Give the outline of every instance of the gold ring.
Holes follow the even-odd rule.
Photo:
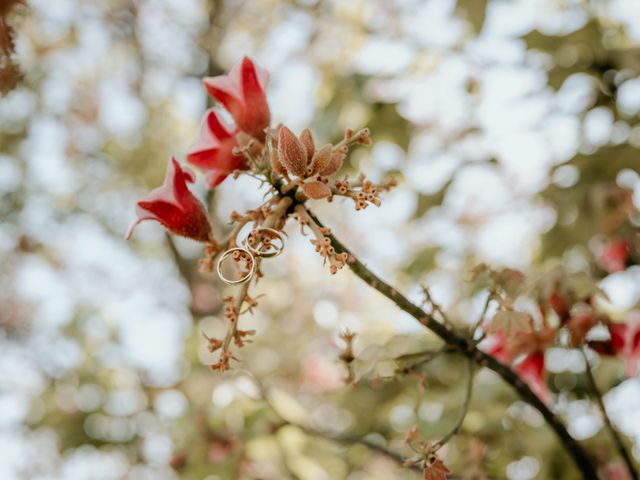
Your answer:
[[[278,256],[282,251],[284,247],[284,239],[281,232],[273,228],[259,227],[250,232],[244,242],[244,247],[253,254],[262,258],[270,258]],[[256,246],[250,244],[250,238],[258,232],[264,232],[273,239],[277,239],[281,245],[275,245],[271,244],[267,246],[267,250],[263,250],[255,247],[261,244],[264,246],[264,241],[259,237]]]
[[[256,261],[254,255],[248,249],[239,247],[235,247],[227,250],[223,253],[218,261],[216,270],[218,275],[223,282],[229,285],[237,285],[245,283],[251,280],[255,273],[256,269]],[[239,279],[235,280],[229,280],[222,274],[221,269],[222,263],[231,255],[236,251],[241,252],[245,254],[249,257],[251,262],[251,266],[248,272],[243,276]]]

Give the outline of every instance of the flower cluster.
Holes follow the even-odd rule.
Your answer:
[[[215,239],[203,204],[192,194],[186,185],[195,181],[194,173],[174,158],[170,160],[164,184],[139,201],[136,208],[137,216],[125,238],[130,238],[134,228],[144,220],[156,220],[172,233],[205,243],[204,255],[200,262],[201,269],[208,272],[216,269],[222,280],[231,285],[239,285],[237,295],[224,298],[227,335],[221,339],[206,337],[210,351],[219,355],[212,368],[222,371],[230,369],[230,360],[235,358],[230,350],[232,345],[242,347],[253,332],[238,329],[239,316],[246,311],[251,313],[258,302],[248,294],[250,279],[263,277],[259,264],[266,258],[276,256],[284,247],[284,226],[288,218],[297,219],[303,231],[307,226],[315,237],[310,241],[334,274],[350,261],[348,253],[336,251],[332,244],[329,230],[321,227],[307,210],[305,203],[308,199],[332,201],[336,196],[351,198],[359,211],[371,204],[380,206],[380,194],[394,186],[396,182],[390,181],[377,185],[361,176],[357,181],[351,183],[347,177],[332,182],[329,177],[340,171],[352,145],[371,145],[369,129],[347,130],[338,143],[317,144],[311,131],[305,127],[298,136],[284,125],[271,126],[271,114],[265,91],[269,78],[267,72],[246,56],[225,75],[204,78],[204,88],[218,104],[205,112],[198,136],[188,150],[186,161],[204,174],[207,186],[213,189],[230,176],[251,175],[271,185],[270,194],[263,204],[242,214],[234,211],[231,220],[233,226],[227,239],[219,243]],[[248,224],[253,227],[249,234],[242,234]]]

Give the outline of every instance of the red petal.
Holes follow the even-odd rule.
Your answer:
[[[243,131],[263,141],[265,136],[264,129],[270,125],[270,113],[264,89],[268,79],[268,74],[253,63],[248,57],[244,57],[242,61],[231,69],[228,75],[222,75],[214,77],[208,77],[204,79],[205,88],[210,95],[224,105],[234,118],[238,127]]]
[[[261,83],[257,69],[251,59],[244,57],[242,61],[241,72],[241,80],[245,111],[242,119],[238,119],[238,123],[241,129],[253,136],[260,139],[264,139],[264,129],[268,127],[270,123],[270,113],[263,84]],[[266,75],[263,76],[266,84]]]
[[[217,112],[212,109],[206,112],[202,123],[199,137],[190,148],[187,155],[187,162],[207,172],[208,184],[210,188],[217,186],[230,173],[235,170],[249,168],[244,157],[234,155],[233,150],[238,144],[235,136],[236,132],[228,127],[220,118]],[[216,174],[212,175],[213,170]]]
[[[536,351],[526,356],[523,361],[516,365],[514,369],[530,387],[545,403],[549,402],[551,395],[544,377],[544,352]]]
[[[235,136],[236,130],[222,121],[215,109],[210,109],[205,112],[204,118],[209,130],[214,137],[220,140],[224,140]]]
[[[183,169],[173,156],[169,162],[164,182],[162,186],[154,190],[138,202],[136,210],[138,218],[131,226],[127,234],[127,239],[137,224],[145,220],[154,220],[159,222],[173,233],[204,242],[209,239],[211,231],[207,216],[202,203],[187,189],[187,181],[193,182],[193,173],[188,169]]]
[[[232,115],[236,119],[243,114],[244,109],[243,98],[238,85],[227,75],[204,78],[203,83],[208,94],[222,104]]]
[[[627,326],[624,324],[616,324],[610,323],[608,327],[611,337],[611,344],[613,348],[616,353],[621,353],[624,348],[625,344],[625,339],[627,330]]]

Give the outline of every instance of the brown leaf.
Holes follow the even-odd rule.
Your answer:
[[[508,336],[518,332],[531,332],[531,324],[530,317],[527,313],[508,310],[499,310],[494,316],[487,328],[488,333],[503,332]]]
[[[447,480],[447,476],[450,472],[449,470],[439,458],[437,458],[432,461],[430,466],[425,465],[423,472],[423,480]]]

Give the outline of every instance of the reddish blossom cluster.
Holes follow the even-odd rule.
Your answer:
[[[549,297],[547,304],[549,308],[547,314],[554,312],[561,323],[556,327],[550,327],[545,316],[543,326],[536,328],[531,327],[532,322],[529,316],[530,328],[508,333],[503,330],[490,333],[484,343],[487,352],[503,363],[510,364],[515,361],[514,369],[539,397],[548,402],[551,396],[545,377],[545,350],[558,341],[557,333],[561,329],[565,329],[568,334],[567,347],[578,348],[587,346],[602,355],[621,357],[625,363],[625,375],[631,377],[636,375],[640,361],[640,310],[633,310],[628,313],[624,323],[616,323],[603,314],[599,314],[596,310],[583,304],[572,304],[566,296],[554,291]],[[602,324],[608,329],[610,339],[603,341],[588,340],[588,334],[597,324]]]
[[[247,170],[249,166],[245,158],[239,155],[236,148],[249,144],[254,140],[263,141],[270,122],[270,114],[265,92],[268,74],[246,57],[226,75],[204,78],[206,91],[229,111],[235,122],[234,126],[227,124],[220,111],[214,108],[205,112],[198,138],[188,150],[187,161],[205,172],[208,186],[212,188],[220,184],[228,175],[237,170]],[[185,186],[195,180],[193,174],[189,169],[181,167],[176,159],[171,158],[163,186],[153,191],[137,203],[137,219],[131,226],[125,238],[130,237],[135,226],[143,220],[156,220],[173,233],[203,242],[212,241],[211,230],[204,207]]]

